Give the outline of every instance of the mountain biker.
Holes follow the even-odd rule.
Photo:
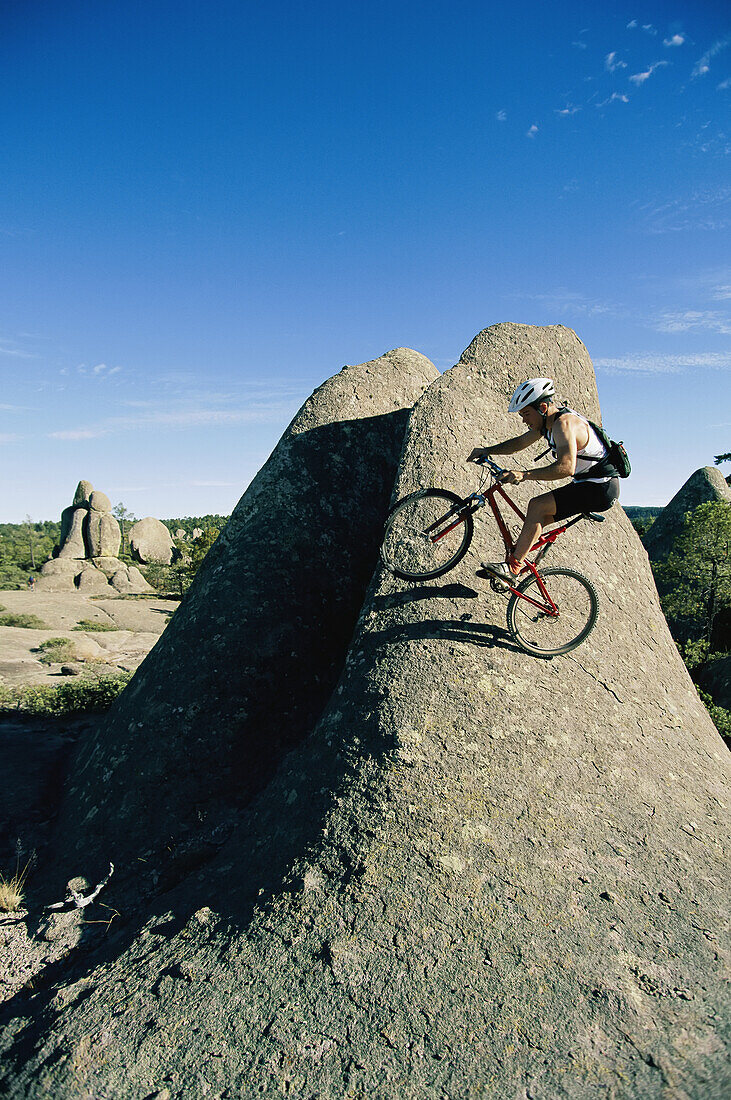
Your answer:
[[[532,378],[518,386],[512,396],[508,411],[519,413],[528,430],[521,435],[486,448],[475,448],[468,457],[468,461],[476,461],[492,455],[511,455],[525,449],[543,437],[548,441],[554,460],[550,465],[527,471],[509,469],[500,477],[504,484],[517,484],[523,481],[555,481],[571,476],[573,480],[569,484],[533,497],[528,506],[524,524],[513,551],[506,562],[483,563],[483,568],[497,579],[510,583],[519,572],[528,553],[545,526],[583,512],[608,510],[619,496],[619,478],[610,476],[591,476],[592,467],[606,456],[607,450],[586,419],[574,410],[561,408],[555,403],[555,386],[550,378]]]

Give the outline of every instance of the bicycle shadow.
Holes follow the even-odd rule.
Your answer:
[[[438,639],[476,645],[488,648],[500,648],[517,653],[524,652],[513,640],[507,630],[494,624],[473,622],[468,619],[454,620],[427,619],[419,622],[400,623],[372,632],[369,636],[369,640],[376,645],[428,639]]]
[[[463,599],[473,599],[478,597],[479,593],[474,589],[460,583],[453,583],[448,585],[436,586],[423,585],[402,591],[377,595],[373,598],[372,605],[374,609],[381,610],[391,609],[403,606],[409,603],[432,598]]]

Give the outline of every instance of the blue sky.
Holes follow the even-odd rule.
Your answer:
[[[83,477],[137,514],[167,517],[230,511],[310,390],[345,364],[368,360],[395,346],[413,346],[446,370],[481,329],[499,321],[567,325],[578,331],[595,363],[605,425],[626,443],[636,471],[623,490],[624,504],[665,504],[691,472],[731,446],[731,17],[725,4],[480,3],[470,0],[207,2],[40,0],[0,7],[0,463],[0,521],[57,518]]]

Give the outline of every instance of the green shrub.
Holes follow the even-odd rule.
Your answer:
[[[65,661],[74,660],[76,656],[76,651],[72,641],[64,637],[57,637],[41,642],[37,648],[39,655],[38,659],[41,663],[46,664],[61,663]]]
[[[731,710],[718,706],[714,703],[712,697],[707,693],[698,688],[698,693],[718,731],[726,743],[731,749]]]
[[[0,714],[9,712],[40,716],[67,716],[107,710],[133,677],[131,673],[103,675],[96,679],[84,679],[70,680],[58,685],[34,685],[10,688],[0,686]]]
[[[0,616],[0,626],[17,627],[32,629],[47,629],[47,625],[39,618],[33,614],[18,614],[10,613]]]
[[[0,589],[5,590],[18,590],[27,588],[28,571],[22,569],[13,564],[4,563],[0,565]]]
[[[96,621],[83,619],[76,625],[70,629],[77,631],[92,632],[114,631],[119,629],[118,626]]]

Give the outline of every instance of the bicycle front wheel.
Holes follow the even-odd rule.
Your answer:
[[[381,553],[382,562],[395,575],[406,580],[427,580],[437,578],[450,570],[464,557],[472,538],[474,526],[472,516],[462,505],[462,500],[455,493],[439,489],[424,489],[407,496],[394,506],[386,523]]]
[[[507,623],[510,634],[520,647],[530,654],[541,656],[554,656],[568,653],[582,643],[594,628],[598,613],[598,596],[592,583],[580,573],[564,568],[549,568],[541,571],[541,577],[558,612],[556,616],[550,615],[520,596],[512,594],[507,609]],[[534,574],[517,586],[519,591],[541,603],[545,603]]]

